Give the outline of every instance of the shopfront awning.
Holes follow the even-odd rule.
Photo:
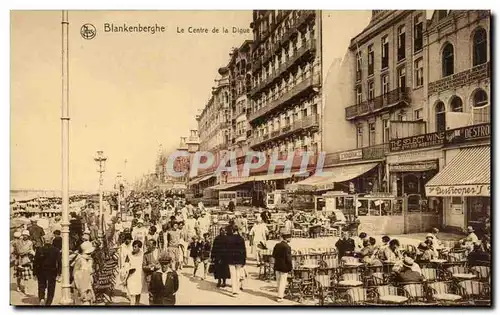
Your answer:
[[[321,191],[333,189],[334,183],[344,182],[352,179],[358,177],[376,167],[380,163],[367,163],[365,164],[347,165],[326,169],[320,174],[316,174],[302,181],[288,185],[286,188],[289,191]]]
[[[435,176],[425,185],[427,196],[438,196],[442,197],[453,196],[490,196],[490,167],[491,155],[489,146],[481,146],[461,149],[457,155]]]
[[[204,181],[209,179],[216,176],[214,175],[216,174],[210,174],[193,180],[188,184],[191,185],[197,184]]]
[[[225,190],[237,187],[241,185],[245,184],[245,182],[242,182],[238,183],[231,183],[221,184],[213,186],[207,188],[205,189],[216,190]]]

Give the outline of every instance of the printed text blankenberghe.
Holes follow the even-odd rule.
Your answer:
[[[104,23],[104,32],[119,33],[148,33],[153,34],[158,33],[162,33],[166,31],[166,26],[161,26],[155,23],[154,25],[144,26],[140,24],[133,25],[129,25],[125,23],[119,25],[112,23]]]

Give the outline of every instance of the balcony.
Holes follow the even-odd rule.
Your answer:
[[[399,88],[394,90],[393,90],[386,94],[382,95],[370,100],[365,101],[359,104],[350,106],[345,109],[346,116],[346,120],[350,120],[374,113],[380,111],[399,105],[402,103],[408,104],[410,101],[410,89],[406,87],[403,91]]]
[[[277,99],[269,103],[265,106],[254,112],[250,114],[248,119],[250,123],[265,115],[269,114],[296,97],[301,95],[308,90],[314,86],[319,86],[319,78],[315,76],[310,76],[299,83],[283,94]]]
[[[458,73],[454,74],[433,82],[429,83],[428,93],[433,94],[438,93],[442,91],[449,90],[466,85],[477,83],[478,81],[483,80],[491,77],[491,71],[490,62],[485,63]]]
[[[250,146],[253,147],[260,145],[269,141],[273,141],[287,136],[293,133],[301,130],[305,130],[311,128],[319,128],[319,115],[313,115],[307,116],[299,120],[285,126],[278,130],[272,131],[270,135],[268,134],[261,137],[252,138],[250,142]]]
[[[236,138],[235,143],[239,143],[243,142],[247,140],[247,136],[246,133],[243,133],[237,137]]]
[[[285,62],[267,78],[257,85],[250,91],[250,95],[252,96],[266,87],[272,83],[299,60],[303,57],[308,53],[314,51],[316,43],[315,39],[311,39],[296,51],[296,53]]]
[[[342,151],[331,153],[326,154],[324,162],[324,166],[330,166],[354,160],[370,160],[383,159],[389,151],[389,143],[371,146],[358,149]]]

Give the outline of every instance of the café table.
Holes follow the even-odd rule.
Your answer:
[[[385,304],[402,304],[407,302],[408,300],[408,298],[404,296],[392,295],[387,295],[383,296],[380,296],[378,300]]]
[[[451,275],[453,276],[452,277],[459,280],[466,280],[475,279],[477,276],[473,274],[469,273],[455,273]]]
[[[463,298],[459,295],[447,293],[437,293],[439,294],[434,294],[433,297],[436,301],[441,303],[442,304],[452,303],[458,301],[462,299]]]

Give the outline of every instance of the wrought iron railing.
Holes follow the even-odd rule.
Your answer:
[[[401,102],[410,102],[410,89],[408,88],[402,89],[398,88],[387,93],[374,98],[355,105],[350,106],[345,109],[346,119],[348,120],[387,108],[391,107],[400,103]]]

